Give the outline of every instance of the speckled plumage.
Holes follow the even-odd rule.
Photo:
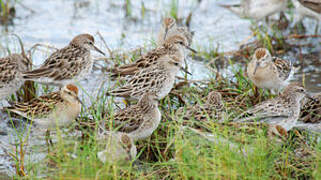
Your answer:
[[[170,56],[166,55],[159,59],[156,64],[147,68],[142,69],[132,76],[128,78],[125,84],[117,89],[113,90],[108,93],[110,95],[128,98],[135,99],[140,99],[143,94],[147,92],[155,93],[158,99],[164,98],[171,90],[174,84],[175,78],[176,75],[181,68],[179,60],[174,56]]]
[[[275,90],[279,90],[287,86],[292,77],[294,73],[295,69],[290,61],[282,59],[276,57],[272,57],[268,50],[264,48],[258,48],[255,52],[251,60],[247,66],[247,74],[249,78],[257,87],[262,88]]]
[[[49,56],[41,66],[40,68],[27,72],[23,74],[23,78],[28,80],[32,80],[41,83],[61,86],[81,80],[87,76],[91,72],[93,64],[93,60],[91,56],[90,50],[92,49],[104,54],[104,53],[94,46],[94,39],[92,35],[86,34],[81,34],[73,38],[69,45],[63,48],[58,50]]]
[[[169,37],[162,46],[156,48],[150,51],[145,55],[144,55],[134,62],[129,64],[124,65],[111,69],[111,77],[115,77],[119,76],[122,77],[130,75],[133,75],[139,71],[143,69],[145,69],[156,64],[159,60],[163,59],[168,56],[175,56],[180,63],[182,64],[184,60],[184,54],[182,45],[183,46],[188,45],[188,41],[184,36],[180,35],[175,35],[170,37]]]
[[[28,70],[28,61],[26,58],[19,54],[13,54],[6,57],[0,58],[0,100],[3,99],[11,94],[15,93],[19,88],[23,85],[24,81],[22,77],[22,73]]]
[[[318,93],[312,96],[313,99],[305,98],[302,104],[300,115],[300,121],[302,121],[305,123],[320,123],[321,121],[321,93]]]
[[[70,84],[65,86],[64,86],[62,90],[58,92],[54,92],[34,99],[28,102],[22,102],[14,104],[10,107],[3,108],[5,112],[12,112],[26,118],[31,120],[41,127],[48,128],[48,129],[53,128],[57,126],[64,126],[69,124],[77,117],[80,112],[81,108],[81,104],[78,98],[78,88],[75,86]]]
[[[158,126],[160,122],[161,118],[161,114],[158,108],[158,101],[156,97],[153,93],[145,93],[135,106],[133,105],[121,110],[114,115],[114,119],[117,132],[118,131],[127,133],[134,141],[141,139],[144,139],[150,136],[153,132]]]
[[[305,97],[306,93],[305,89],[295,84],[289,84],[281,95],[275,98],[268,100],[256,105],[240,115],[233,121],[240,122],[251,122],[255,121],[260,122],[266,122],[272,124],[278,125],[288,131],[295,125],[299,117],[300,111],[300,105],[301,107],[300,101]]]

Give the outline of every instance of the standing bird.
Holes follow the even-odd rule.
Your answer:
[[[158,100],[155,94],[147,92],[142,96],[136,105],[133,105],[119,111],[113,116],[115,122],[116,130],[122,132],[127,133],[129,137],[135,141],[149,137],[159,125],[161,118],[161,114],[158,108]],[[105,123],[105,127],[109,125]]]
[[[50,130],[54,129],[57,127],[65,127],[71,124],[76,118],[80,114],[82,104],[78,97],[78,88],[72,84],[68,84],[62,88],[59,92],[54,92],[34,99],[28,102],[23,102],[14,104],[10,107],[4,108],[4,112],[14,113],[32,121],[35,124],[41,128],[47,129],[46,134],[47,144],[53,144],[49,138],[50,134]]]
[[[10,107],[5,107],[3,111],[12,112],[30,120],[34,122],[37,126],[48,129],[53,129],[57,127],[63,127],[68,125],[79,115],[81,108],[82,104],[78,97],[78,88],[72,84],[68,84],[62,88],[59,92],[54,92],[34,99],[28,102],[22,102],[14,104]]]
[[[254,106],[234,119],[235,122],[265,122],[271,124],[276,125],[277,128],[282,127],[286,131],[291,130],[295,125],[299,118],[301,105],[300,102],[305,96],[309,97],[309,96],[304,88],[299,86],[295,84],[289,84],[285,89],[283,93],[277,97],[263,102]]]
[[[131,76],[140,71],[158,63],[158,62],[166,57],[171,56],[175,56],[177,60],[180,64],[183,64],[184,60],[184,53],[183,49],[185,48],[189,49],[194,52],[197,52],[188,46],[189,43],[188,40],[184,35],[180,34],[176,34],[166,39],[163,45],[150,51],[145,55],[141,57],[133,63],[127,64],[111,69],[111,77],[116,78],[114,77],[121,76],[119,77]]]
[[[107,93],[109,95],[128,98],[133,99],[137,99],[137,100],[141,98],[143,94],[147,92],[154,93],[158,99],[162,99],[170,92],[173,87],[175,81],[175,77],[179,71],[181,69],[188,73],[181,65],[180,59],[173,55],[171,56],[167,55],[161,57],[156,64],[138,71],[134,75],[129,77],[124,85]]]
[[[89,34],[80,34],[73,38],[69,45],[65,47],[54,52],[50,57],[46,59],[44,63],[40,68],[27,72],[23,73],[23,78],[27,80],[31,80],[40,83],[54,85],[59,86],[63,86],[70,83],[74,83],[84,78],[91,72],[93,65],[94,61],[91,56],[90,50],[94,50],[104,55],[106,55],[94,45],[94,38]]]
[[[242,18],[250,18],[259,21],[269,16],[282,11],[286,9],[287,4],[287,0],[241,0],[241,4],[229,5],[219,5],[229,10],[233,13]]]
[[[267,49],[263,48],[258,48],[255,52],[251,60],[247,66],[247,74],[249,78],[257,87],[262,88],[274,90],[279,90],[283,88],[288,85],[294,73],[295,69],[290,61],[289,61],[275,57],[272,57],[270,53]]]

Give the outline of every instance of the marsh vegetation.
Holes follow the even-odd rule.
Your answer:
[[[0,1],[1,45],[0,55],[5,56],[11,51],[20,52],[19,42],[10,33],[19,34],[36,67],[57,47],[62,47],[76,34],[87,32],[94,34],[98,45],[107,53],[106,57],[98,58],[92,75],[77,85],[81,92],[80,97],[86,104],[76,122],[66,129],[57,129],[53,137],[54,145],[48,149],[42,131],[35,130],[32,123],[0,113],[0,180],[3,172],[16,178],[30,178],[71,179],[75,178],[104,179],[286,179],[321,179],[321,151],[320,132],[321,114],[314,114],[312,124],[313,130],[308,125],[292,129],[286,136],[278,137],[271,136],[268,131],[268,127],[263,124],[254,126],[236,124],[230,121],[249,107],[275,96],[268,91],[259,90],[247,79],[245,67],[256,48],[261,47],[268,48],[273,55],[292,59],[300,69],[295,75],[295,80],[303,84],[311,93],[321,92],[321,72],[320,29],[315,33],[315,22],[307,19],[304,23],[306,30],[305,34],[292,31],[289,27],[282,29],[283,21],[291,21],[292,13],[291,8],[286,14],[286,20],[277,18],[269,23],[276,24],[268,29],[248,19],[240,19],[216,5],[219,1],[183,1],[177,0],[155,1],[106,1],[101,0],[89,1],[70,1],[62,0],[43,2],[32,0],[22,0],[18,6],[16,1]],[[137,142],[137,157],[127,163],[101,163],[96,155],[102,148],[96,138],[99,127],[96,122],[111,118],[108,122],[112,126],[112,116],[119,108],[125,106],[121,99],[104,96],[110,87],[122,82],[111,82],[105,70],[114,65],[119,65],[134,61],[142,54],[155,47],[155,37],[159,27],[161,18],[167,16],[174,17],[180,25],[186,25],[194,32],[193,47],[199,51],[188,55],[186,67],[194,75],[180,74],[171,93],[159,102],[162,115],[161,123],[151,137]],[[178,108],[205,102],[205,98],[211,90],[221,92],[228,115],[224,123],[219,123],[214,119],[209,119],[205,122],[200,122],[191,117],[188,121],[175,115]],[[31,95],[40,95],[57,90],[49,86],[27,84],[35,88]],[[10,101],[22,100],[19,94],[9,97]],[[306,118],[301,124],[310,123]],[[8,105],[6,101],[2,101],[2,106]]]

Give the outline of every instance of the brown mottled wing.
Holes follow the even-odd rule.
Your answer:
[[[251,108],[234,119],[234,121],[239,122],[252,122],[256,120],[258,120],[262,122],[267,122],[278,118],[283,119],[293,116],[293,112],[289,112],[289,109],[288,109],[290,105],[287,103],[282,103],[278,102],[278,99],[273,99],[266,101],[259,104]]]
[[[273,57],[273,61],[276,66],[277,70],[279,73],[280,78],[283,80],[284,80],[288,79],[291,73],[292,69],[292,63],[289,61],[275,57]]]
[[[158,48],[156,48],[150,51],[145,55],[139,58],[139,59],[132,63],[120,66],[111,70],[112,74],[111,76],[113,77],[130,75],[134,75],[138,70],[143,68],[147,68],[155,64],[160,57],[166,54],[170,51],[170,47],[165,45]]]
[[[86,53],[90,53],[86,50],[81,48],[70,47],[72,46],[68,46],[55,52],[48,58],[47,58],[42,66],[38,69],[31,71],[27,72],[24,74],[24,78],[30,79],[35,78],[46,77],[54,79],[54,80],[71,79],[79,74],[82,68],[81,67],[86,63],[84,59]]]
[[[110,92],[111,95],[123,97],[140,96],[146,92],[151,92],[161,88],[163,85],[163,83],[167,77],[166,73],[160,69],[156,68],[158,66],[153,66],[151,67],[146,69],[142,69],[142,70],[138,72],[128,80],[127,84],[122,87],[121,87]]]
[[[143,120],[142,111],[140,107],[135,105],[121,110],[115,114],[114,118],[115,124],[117,128],[119,131],[128,133],[133,131],[137,129],[142,124]]]
[[[10,57],[6,57],[4,58],[0,58],[0,71],[1,75],[0,78],[0,88],[2,88],[8,84],[13,80],[15,79],[17,72],[18,66]]]
[[[23,114],[29,117],[30,118],[36,118],[43,117],[50,113],[54,109],[56,104],[63,101],[63,100],[58,92],[54,92],[44,96],[41,96],[32,100],[28,102],[17,103],[13,105],[4,109],[10,111],[14,112],[18,112],[20,113],[16,113],[21,115]]]
[[[299,0],[299,1],[304,7],[308,8],[313,11],[317,13],[321,14],[321,1],[319,0]]]
[[[305,103],[304,104],[301,109],[300,114],[300,120],[306,123],[320,123],[321,121],[321,93],[319,93],[313,96],[314,99],[306,99]]]

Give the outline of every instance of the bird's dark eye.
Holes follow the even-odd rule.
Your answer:
[[[179,63],[174,63],[175,66],[179,66]]]
[[[306,91],[304,89],[300,89],[301,93],[302,92]]]
[[[180,40],[179,44],[183,45],[185,44],[181,41]]]
[[[90,41],[89,40],[89,44],[92,45],[94,43]]]

